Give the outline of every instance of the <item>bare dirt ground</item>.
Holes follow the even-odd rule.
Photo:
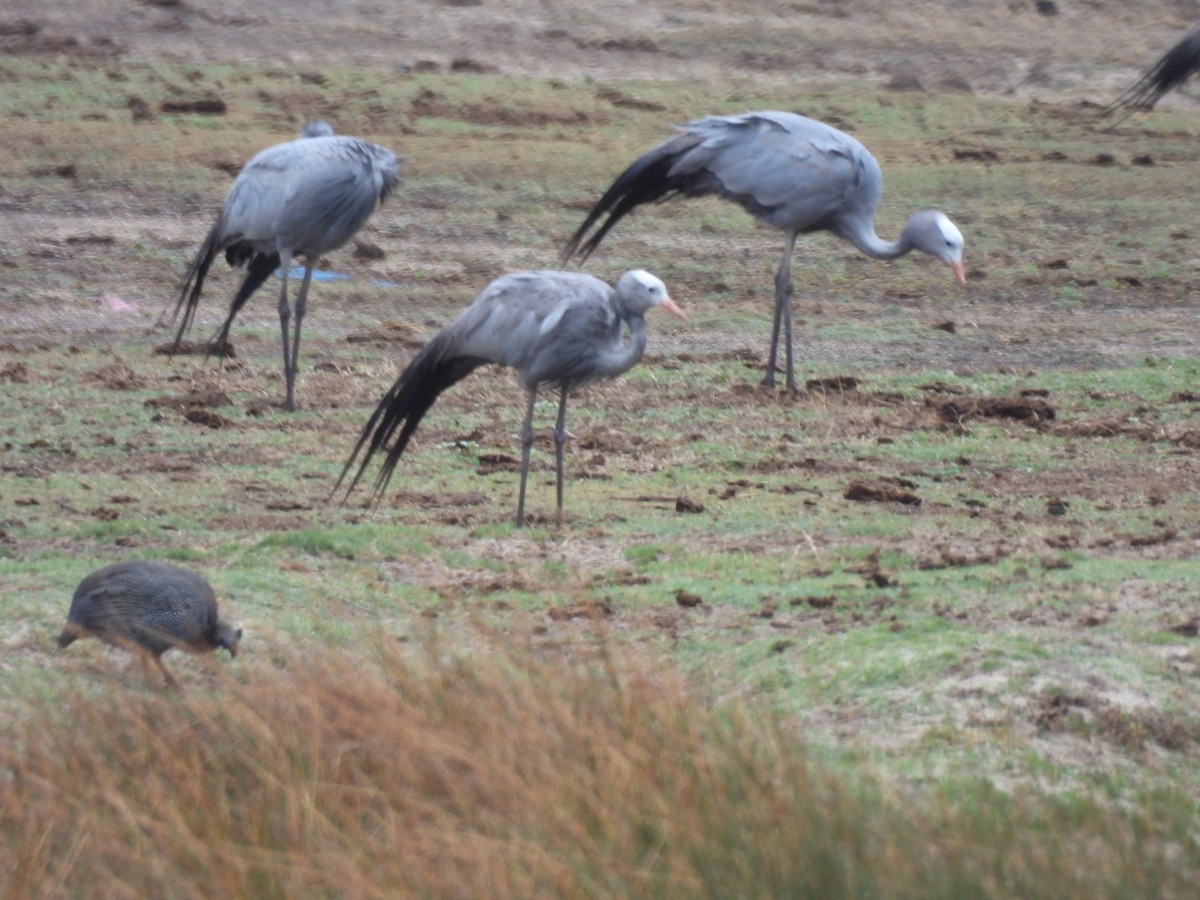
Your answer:
[[[87,0],[83,4],[10,0],[5,9],[3,45],[7,52],[84,54],[134,59],[268,61],[291,65],[352,63],[403,72],[424,66],[567,78],[752,79],[806,90],[846,78],[875,86],[896,79],[915,79],[928,89],[1000,94],[1074,95],[1107,101],[1113,88],[1172,43],[1198,13],[1193,2],[1062,2],[1039,6],[1032,0],[974,0],[949,6],[938,3],[879,4],[868,0],[757,3],[752,0],[688,0],[667,4],[620,0],[592,5],[569,0],[432,0],[395,6],[366,2],[291,2],[282,10],[268,3],[231,0],[197,4],[176,0]]]

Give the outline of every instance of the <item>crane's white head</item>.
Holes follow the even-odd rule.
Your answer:
[[[616,293],[624,305],[633,312],[643,314],[657,305],[686,322],[688,317],[671,299],[663,282],[655,276],[643,270],[630,270],[623,274],[616,284]]]
[[[962,261],[964,242],[961,232],[944,213],[934,210],[927,210],[913,214],[906,224],[902,234],[902,240],[906,240],[910,246],[929,254],[947,263],[951,268],[960,284],[966,284]]]

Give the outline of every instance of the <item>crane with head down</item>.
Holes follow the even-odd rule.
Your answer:
[[[281,328],[286,393],[284,408],[295,410],[295,381],[302,323],[314,268],[321,255],[341,246],[362,228],[374,210],[400,183],[397,159],[390,150],[354,137],[336,135],[326,122],[309,122],[298,139],[263,149],[246,164],[229,190],[222,209],[188,271],[174,310],[174,318],[184,311],[174,343],[176,349],[193,322],[207,273],[214,259],[223,251],[230,266],[247,266],[247,274],[232,301],[226,318],[212,346],[219,351],[224,347],[234,320],[252,294],[282,265],[282,282],[278,306]],[[293,256],[305,256],[304,275],[293,307],[288,303],[289,269]],[[294,317],[294,332],[289,335],[289,320]]]
[[[946,215],[936,210],[919,211],[908,218],[897,240],[887,241],[877,235],[872,222],[883,191],[882,173],[876,160],[857,139],[824,123],[793,113],[771,111],[701,118],[678,128],[682,133],[643,154],[625,169],[597,202],[567,244],[562,257],[587,259],[616,223],[637,206],[681,195],[693,197],[715,195],[735,202],[759,220],[784,232],[787,241],[776,273],[774,322],[764,384],[773,387],[781,324],[784,336],[787,388],[794,391],[791,260],[798,235],[816,231],[829,231],[876,259],[894,259],[917,249],[949,264],[959,282],[964,284],[962,234]]]

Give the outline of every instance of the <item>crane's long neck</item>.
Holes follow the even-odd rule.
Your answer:
[[[630,314],[620,323],[614,341],[598,359],[598,376],[613,378],[626,372],[640,361],[644,353],[647,341],[645,321],[643,316]],[[630,335],[628,340],[622,339],[625,325],[629,327]]]
[[[881,238],[876,234],[873,223],[869,218],[855,218],[844,226],[837,229],[837,233],[872,258],[888,260],[897,258],[906,254],[914,248],[906,233],[902,231],[900,238],[894,241],[888,241]]]

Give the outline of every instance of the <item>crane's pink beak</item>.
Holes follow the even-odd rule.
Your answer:
[[[659,305],[668,312],[680,318],[685,322],[688,322],[688,318],[681,308],[677,306],[671,298],[667,295]]]
[[[966,286],[967,282],[965,277],[964,268],[962,262],[958,260],[951,260],[948,263],[955,275],[957,280],[961,285]]]

